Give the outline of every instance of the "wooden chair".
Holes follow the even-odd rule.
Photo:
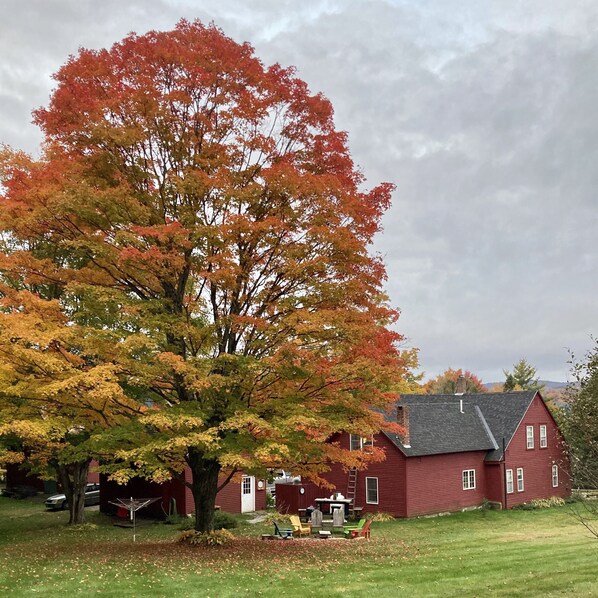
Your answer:
[[[311,536],[311,524],[303,524],[300,519],[300,516],[295,515],[290,516],[290,521],[293,528],[293,533],[297,533],[300,537],[304,535]]]
[[[293,538],[293,531],[292,529],[284,528],[283,529],[279,528],[279,527],[276,522],[273,522],[275,534],[274,535],[279,537],[283,539],[286,539]]]
[[[370,538],[370,532],[371,520],[368,519],[365,523],[361,529],[350,530],[350,538],[365,537],[368,541]]]
[[[348,538],[352,537],[351,534],[352,531],[364,529],[363,528],[366,522],[366,518],[361,518],[358,523],[353,525],[347,525],[343,526],[343,532],[345,537]]]

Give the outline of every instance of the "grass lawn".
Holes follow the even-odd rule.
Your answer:
[[[198,597],[255,596],[365,596],[375,593],[375,598],[403,596],[510,596],[598,596],[598,543],[569,515],[569,507],[532,511],[480,511],[420,520],[400,520],[372,525],[372,540],[261,542],[259,535],[272,529],[243,522],[235,532],[238,538],[232,546],[208,549],[173,543],[179,531],[175,526],[152,524],[138,528],[137,543],[133,545],[131,530],[114,527],[111,520],[97,512],[88,512],[88,524],[75,529],[66,527],[67,512],[45,512],[40,498],[19,501],[0,497],[0,596],[68,596],[73,595]]]

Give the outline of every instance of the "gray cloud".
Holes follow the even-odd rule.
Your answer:
[[[594,245],[598,224],[596,207],[598,140],[598,7],[593,0],[504,0],[499,3],[480,3],[469,0],[407,0],[247,1],[116,1],[53,1],[7,2],[6,17],[0,25],[0,140],[33,152],[41,139],[30,123],[30,110],[45,103],[52,85],[50,75],[79,47],[107,47],[131,31],[171,28],[180,17],[212,20],[238,41],[250,40],[265,63],[293,64],[314,91],[323,91],[334,103],[339,128],[349,131],[352,154],[371,182],[390,180],[399,185],[375,248],[385,256],[389,274],[388,289],[393,303],[403,310],[399,328],[419,350],[423,369],[431,376],[450,366],[468,368],[490,382],[524,355],[544,378],[566,378],[566,346],[582,352],[598,322],[597,254]]]

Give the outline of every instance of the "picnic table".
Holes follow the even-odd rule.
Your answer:
[[[323,513],[332,513],[337,508],[342,509],[343,513],[343,519],[346,519],[349,505],[353,502],[352,499],[342,498],[315,498],[314,501],[316,505]]]

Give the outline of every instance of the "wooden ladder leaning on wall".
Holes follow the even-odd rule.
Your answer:
[[[355,501],[357,484],[358,471],[355,467],[349,470],[348,477],[348,481],[346,498],[351,500],[351,503],[349,505],[349,514],[352,518],[354,514]]]

